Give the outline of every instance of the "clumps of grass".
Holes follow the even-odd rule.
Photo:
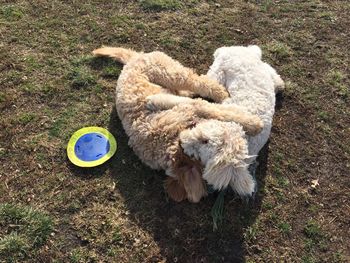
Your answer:
[[[90,79],[92,76],[90,70],[86,67],[88,66],[92,69],[98,71],[102,77],[109,78],[117,79],[119,76],[122,69],[122,65],[116,61],[110,58],[102,57],[86,56],[82,56],[82,57],[74,59],[72,62],[74,74],[77,76],[80,75],[79,79],[84,75],[80,73],[84,72],[85,78]],[[97,78],[93,77],[93,81],[90,81],[89,84],[96,84],[96,79]],[[77,72],[81,74],[76,74]]]
[[[6,21],[11,22],[20,20],[23,16],[24,15],[22,10],[18,7],[14,5],[6,5],[2,7],[1,6],[0,16],[6,20]]]
[[[2,238],[0,240],[0,256],[8,257],[9,259],[22,258],[23,258],[29,249],[28,241],[27,241],[23,235],[19,235],[15,232],[11,232],[10,234],[6,235]]]
[[[270,210],[274,208],[274,204],[267,201],[264,201],[262,204],[262,208],[266,210]]]
[[[251,241],[256,239],[260,231],[260,222],[257,220],[256,222],[247,228],[244,234],[244,236],[247,241]]]
[[[43,65],[39,63],[39,61],[33,56],[27,56],[24,60],[27,68],[29,72],[30,71],[35,71],[33,70],[38,69],[42,67]]]
[[[92,259],[89,257],[89,253],[86,249],[82,248],[74,248],[70,253],[70,257],[69,255],[70,261],[70,262],[75,263],[86,262],[90,262],[88,261]]]
[[[277,178],[277,182],[280,187],[285,188],[289,186],[290,182],[288,178],[282,176],[278,176]]]
[[[329,121],[331,117],[329,113],[325,111],[319,111],[318,114],[318,118],[322,120],[323,121]]]
[[[278,228],[283,234],[287,234],[287,235],[291,233],[292,228],[290,224],[286,222],[282,221],[278,224]]]
[[[172,36],[164,35],[166,36],[161,36],[160,41],[160,42],[163,47],[171,49],[172,48],[176,47],[179,43],[179,41],[173,37]]]
[[[343,254],[341,250],[336,251],[338,252],[333,253],[333,262],[347,262],[346,260],[346,256]]]
[[[213,231],[215,231],[221,226],[224,215],[224,206],[225,194],[226,190],[221,190],[223,191],[220,191],[214,204],[211,210],[211,214],[213,222]]]
[[[23,83],[24,82],[23,75],[19,72],[15,70],[12,70],[8,72],[6,76],[7,84],[7,85],[12,86],[17,86]]]
[[[39,211],[35,210],[29,207],[5,203],[0,205],[0,256],[8,259],[11,261],[15,261],[19,259],[23,259],[28,256],[43,245],[44,245],[50,234],[53,230],[53,223],[50,217]]]
[[[106,66],[102,71],[101,76],[107,78],[118,78],[121,72],[121,68],[113,63],[110,63],[112,64]]]
[[[2,103],[6,101],[6,97],[5,93],[1,92],[0,93],[0,103]]]
[[[92,57],[91,61],[89,63],[91,67],[99,72],[101,77],[108,78],[116,79],[118,78],[120,74],[122,69],[122,65],[114,60],[110,58],[98,57]]]
[[[1,148],[0,146],[0,158],[7,156],[6,155],[6,149],[5,148]]]
[[[96,80],[95,76],[91,74],[90,70],[85,66],[73,66],[68,74],[68,78],[70,81],[71,86],[74,88],[82,88],[94,85],[96,84]]]
[[[284,176],[283,177],[283,173],[280,167],[279,166],[275,166],[274,169],[274,175],[277,183],[279,187],[284,188],[288,187],[290,182],[289,179]]]
[[[333,22],[337,20],[337,19],[332,12],[322,12],[318,13],[318,18],[319,18]]]
[[[308,251],[312,251],[317,247],[321,249],[322,250],[326,250],[327,246],[326,241],[326,236],[317,222],[313,220],[309,220],[304,228],[304,233],[307,238],[305,240],[305,246]]]
[[[289,58],[292,54],[293,53],[291,48],[286,44],[282,42],[274,41],[272,42],[266,46],[267,50],[272,54],[272,56],[281,61]]]
[[[315,262],[315,258],[313,256],[309,255],[304,255],[306,256],[303,256],[301,260],[303,260],[300,262],[305,263],[313,263]]]
[[[117,15],[112,17],[111,22],[113,26],[122,27],[127,27],[131,25],[133,21],[131,20],[129,16],[125,15]]]
[[[76,214],[73,218],[72,222],[77,232],[77,236],[83,243],[88,244],[94,244],[94,247],[100,252],[107,253],[108,249],[116,249],[120,247],[123,243],[124,238],[121,229],[117,215],[116,210],[110,207],[107,208],[100,204],[94,204],[89,208],[80,210],[80,213]]]
[[[31,83],[26,83],[20,86],[21,90],[29,94],[33,94],[39,91],[39,87]]]
[[[28,113],[24,113],[20,114],[18,118],[18,122],[23,125],[25,125],[32,121],[37,117],[36,114],[30,112]]]
[[[179,9],[183,6],[182,5],[181,1],[177,0],[141,0],[140,3],[141,7],[146,10],[159,11],[170,10],[174,10]]]
[[[76,113],[76,109],[71,107],[68,107],[60,116],[59,118],[55,120],[50,128],[49,133],[50,136],[57,137],[61,137],[68,136],[67,130],[66,132],[65,130],[66,128],[69,123],[72,123],[72,118],[75,114]]]
[[[84,56],[73,59],[71,62],[72,66],[69,73],[67,75],[68,80],[69,80],[72,87],[75,88],[82,88],[91,86],[95,85],[97,82],[96,76],[92,75],[91,71],[88,66],[93,61],[94,57],[92,56]]]
[[[313,220],[309,220],[306,225],[304,229],[304,231],[305,235],[309,238],[315,239],[319,239],[319,238],[323,237],[323,234],[321,229],[317,222]]]
[[[264,12],[268,12],[271,7],[273,3],[272,4],[272,0],[264,0],[263,2],[262,0],[261,10]]]
[[[338,94],[339,95],[344,98],[348,98],[350,93],[349,89],[345,83],[344,82],[346,78],[346,75],[341,71],[337,70],[333,70],[331,71],[330,71],[327,77],[327,81],[329,85],[333,86],[336,90]]]

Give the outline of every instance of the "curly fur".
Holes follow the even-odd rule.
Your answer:
[[[270,135],[275,107],[275,93],[284,89],[284,82],[272,67],[262,61],[262,50],[257,46],[252,46],[244,47],[240,46],[224,47],[217,49],[214,54],[215,59],[207,74],[208,76],[222,84],[226,87],[231,96],[229,99],[224,100],[223,104],[236,105],[242,107],[251,113],[260,117],[264,123],[264,128],[260,134],[253,136],[249,136],[244,139],[248,141],[249,149],[249,155],[252,156],[246,164],[246,168],[250,162],[255,161],[256,157],[261,149],[266,143]],[[234,176],[231,177],[230,185],[238,192],[244,192],[253,193],[255,187],[255,182],[246,169],[233,174],[240,174],[245,173],[245,176],[238,177]],[[249,191],[242,191],[242,184],[248,186]],[[249,183],[244,183],[237,178],[244,178]]]
[[[247,136],[237,127],[232,127],[231,132],[224,134],[228,138],[224,141],[233,143],[232,147],[225,147],[219,151],[224,153],[214,155],[207,149],[213,146],[205,148],[192,147],[193,144],[191,140],[195,141],[202,136],[197,130],[200,126],[193,129],[193,132],[188,135],[190,139],[182,140],[182,146],[186,154],[201,159],[205,165],[203,177],[208,183],[212,184],[215,189],[221,189],[226,187],[230,184],[233,189],[241,196],[251,196],[254,192],[256,188],[256,183],[248,169],[249,164],[254,161],[258,153],[267,141],[270,133],[274,111],[275,101],[275,91],[282,90],[284,86],[284,82],[271,66],[261,61],[262,52],[258,46],[249,46],[247,47],[238,46],[234,47],[223,47],[216,50],[214,54],[215,60],[207,74],[207,76],[217,81],[226,87],[232,97],[225,99],[220,107],[227,105],[235,106],[258,116],[262,119],[264,126],[262,132],[254,136]],[[153,108],[168,109],[176,105],[189,103],[193,103],[194,99],[177,97],[173,99],[170,98],[162,103],[154,99],[151,103]],[[204,127],[208,130],[213,130],[213,133],[206,139],[209,145],[218,145],[218,136],[215,132],[215,127]],[[211,158],[209,162],[202,160]],[[219,138],[223,136],[219,134]]]
[[[210,119],[220,119],[227,121],[243,120],[243,127],[245,123],[255,132],[261,131],[262,126],[260,119],[250,114],[239,111],[230,111],[225,108],[220,110],[203,102],[196,104],[187,104],[179,105],[170,110],[154,112],[147,106],[148,97],[157,94],[175,93],[180,90],[187,90],[212,99],[219,102],[228,97],[226,89],[214,81],[205,76],[198,76],[191,70],[184,67],[178,62],[161,52],[155,52],[143,54],[126,49],[104,47],[94,51],[93,54],[97,56],[110,56],[126,64],[119,77],[116,90],[116,108],[125,130],[129,138],[129,144],[140,159],[153,169],[163,169],[172,178],[167,180],[166,187],[168,193],[175,201],[180,201],[186,198],[193,202],[198,202],[206,193],[205,187],[200,176],[203,168],[196,161],[185,156],[179,142],[180,133]]]

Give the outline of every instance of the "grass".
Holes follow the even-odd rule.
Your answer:
[[[290,224],[286,222],[280,222],[278,225],[279,230],[284,234],[290,234],[292,230],[292,228]]]
[[[0,256],[7,257],[13,260],[20,258],[24,258],[25,256],[29,251],[29,240],[25,240],[27,239],[22,235],[19,235],[15,232],[11,232],[10,234],[6,235],[0,239]]]
[[[149,10],[158,11],[169,10],[173,10],[178,9],[182,7],[182,5],[181,1],[175,0],[141,0],[140,3],[140,4],[144,9]]]
[[[316,240],[322,238],[324,236],[320,227],[317,222],[313,220],[309,220],[306,225],[304,229],[304,232],[307,237]]]
[[[246,241],[251,241],[256,239],[258,236],[260,231],[260,227],[259,222],[255,222],[253,225],[249,226],[245,232],[244,237],[248,240]]]
[[[83,66],[73,66],[67,76],[70,81],[70,83],[73,88],[85,88],[93,85],[96,84],[96,76],[92,75],[90,71],[87,67]]]
[[[0,17],[4,18],[7,21],[12,22],[20,20],[24,15],[23,12],[20,7],[19,7],[15,5],[5,5],[1,7],[1,15]]]
[[[0,256],[9,258],[13,260],[24,259],[45,244],[49,236],[53,230],[53,220],[45,214],[28,207],[10,204],[0,204],[0,224],[1,228],[0,235]]]
[[[312,253],[319,248],[322,252],[323,251],[327,250],[328,245],[327,238],[325,234],[317,222],[313,220],[309,220],[304,228],[304,233],[307,238],[305,239],[304,244],[305,242],[305,247],[308,251]]]
[[[6,95],[2,92],[0,92],[0,103],[2,103],[6,101]]]
[[[340,96],[344,98],[348,98],[349,96],[349,88],[345,81],[347,78],[345,74],[341,71],[337,70],[331,70],[328,74],[327,81],[329,85],[333,87]]]
[[[34,113],[22,113],[18,118],[18,122],[23,125],[25,125],[32,121],[36,118],[36,114]]]
[[[269,43],[266,48],[268,51],[276,60],[281,61],[282,61],[291,57],[293,53],[291,49],[286,43],[276,41],[272,41],[274,42]]]
[[[65,111],[60,114],[56,120],[54,120],[49,130],[49,135],[55,137],[67,136],[66,132],[65,132],[68,125],[73,123],[74,122],[74,118],[76,111],[77,110],[73,107],[68,107]]]
[[[1,262],[266,262],[348,262],[349,235],[340,227],[347,219],[347,196],[344,192],[350,160],[348,126],[350,113],[348,105],[349,95],[349,68],[350,60],[345,51],[349,49],[347,19],[350,13],[350,3],[333,1],[169,1],[165,0],[125,1],[69,1],[46,1],[6,1],[0,8],[0,30],[2,42],[0,46],[0,182],[0,204],[16,208],[15,212],[7,211],[6,222],[0,225]],[[278,99],[269,145],[260,155],[256,178],[259,187],[254,199],[242,200],[229,190],[217,214],[217,228],[214,232],[211,211],[216,199],[215,194],[210,194],[198,204],[175,203],[166,199],[163,187],[164,173],[153,170],[142,164],[129,147],[128,140],[117,114],[114,103],[115,89],[122,65],[110,59],[93,58],[90,51],[103,45],[121,46],[145,52],[161,50],[204,75],[212,63],[214,50],[224,45],[245,45],[256,44],[263,48],[263,59],[271,64],[287,83],[285,91]],[[68,162],[65,149],[70,136],[75,130],[87,126],[98,126],[106,128],[114,134],[118,144],[117,154],[104,165],[91,169],[79,169]],[[315,190],[311,190],[310,181],[319,178],[320,184]]]

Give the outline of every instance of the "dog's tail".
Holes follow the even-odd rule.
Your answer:
[[[133,57],[138,56],[139,53],[130,49],[113,47],[102,47],[98,49],[96,49],[92,52],[94,56],[104,56],[112,58],[123,64],[127,64]]]

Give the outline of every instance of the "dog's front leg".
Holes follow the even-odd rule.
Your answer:
[[[216,119],[221,121],[234,122],[241,124],[243,128],[247,133],[247,134],[252,136],[256,135],[262,131],[263,127],[263,123],[261,119],[256,115],[249,113],[240,107],[232,105],[230,105],[229,109],[224,105],[210,103],[206,101],[202,100],[198,100],[197,102],[193,104],[196,109],[196,114],[203,118],[210,119]]]
[[[230,121],[238,123],[242,125],[247,134],[251,135],[255,135],[262,131],[263,123],[259,117],[255,115],[249,113],[240,107],[233,105],[225,105],[210,103],[201,99],[193,99],[185,97],[182,97],[170,94],[155,94],[147,97],[147,108],[153,111],[164,110],[170,109],[178,105],[187,104],[191,104],[194,108],[197,115],[202,118],[211,119],[215,119],[223,121]]]
[[[154,94],[156,95],[151,95],[146,98],[147,104],[146,102],[146,106],[149,110],[154,111],[165,110],[170,109],[177,105],[184,103],[189,103],[193,102],[193,99],[187,97],[183,97],[175,95],[169,94]]]

